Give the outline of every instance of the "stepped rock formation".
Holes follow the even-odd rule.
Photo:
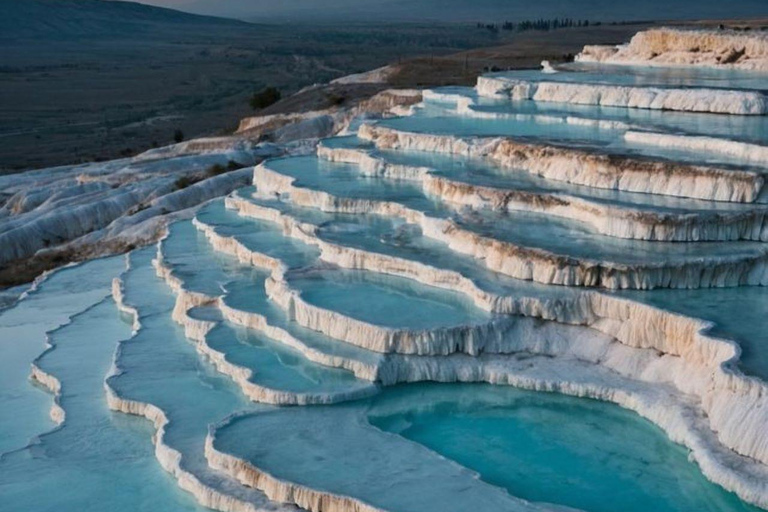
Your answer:
[[[614,64],[710,67],[719,67],[749,70],[768,71],[768,36],[764,33],[747,33],[728,30],[694,30],[663,28],[657,28],[637,33],[628,44],[615,47],[605,46],[586,46],[576,59],[582,62],[600,62]]]
[[[523,69],[478,78],[477,87],[382,93],[355,109],[244,119],[237,137],[193,141],[119,161],[34,172],[0,181],[8,194],[0,211],[0,263],[26,257],[57,243],[156,242],[129,252],[124,266],[104,258],[46,273],[8,309],[0,311],[0,334],[34,339],[29,319],[51,310],[52,317],[39,327],[43,353],[2,353],[1,364],[31,364],[31,379],[52,393],[49,424],[37,417],[18,422],[38,434],[52,461],[69,462],[72,454],[57,446],[55,432],[78,432],[88,415],[104,414],[77,397],[99,371],[89,363],[106,349],[92,338],[103,335],[117,346],[102,387],[111,410],[147,418],[153,425],[154,458],[202,506],[221,511],[319,512],[489,510],[572,510],[580,504],[573,496],[517,496],[512,486],[464,463],[477,448],[468,439],[445,451],[418,440],[418,414],[428,413],[434,422],[463,421],[446,396],[429,393],[425,382],[471,386],[475,397],[520,387],[543,405],[554,394],[608,402],[633,412],[625,430],[582,425],[576,406],[557,409],[569,429],[587,432],[579,446],[589,478],[606,478],[617,470],[605,460],[622,459],[619,467],[641,486],[653,474],[652,495],[637,498],[630,486],[616,490],[616,507],[741,510],[747,503],[768,509],[768,370],[765,358],[765,314],[744,326],[738,311],[768,303],[768,121],[768,100],[754,85],[768,75],[725,73],[718,68],[760,69],[765,52],[763,35],[661,29],[639,34],[623,49],[586,47],[577,64],[548,64],[542,73]],[[539,416],[496,404],[490,422],[464,393],[459,409],[476,413],[468,422],[480,438],[502,431],[525,440],[518,449],[536,454],[568,451],[569,444],[510,420]],[[640,416],[659,427],[651,452],[680,455],[671,442],[686,448],[676,469],[645,453]],[[0,485],[9,468],[38,444],[18,448],[16,440],[0,456]],[[696,65],[704,74],[654,68],[664,63]],[[269,129],[276,143],[252,144],[246,136]],[[512,454],[497,450],[499,468],[520,465]],[[651,65],[607,72],[601,62]],[[121,319],[101,314],[110,293]],[[219,174],[207,170],[232,161],[243,167]],[[374,411],[388,410],[393,420],[388,429]],[[568,478],[576,493],[589,493],[572,474]],[[549,473],[558,473],[557,460],[543,457]],[[22,492],[9,497],[12,508],[25,502]],[[615,439],[617,453],[602,450],[606,439]],[[121,478],[141,477],[128,463]],[[715,57],[740,44],[739,56]],[[420,403],[404,413],[392,404]],[[632,446],[642,446],[644,455],[634,460]],[[55,477],[68,466],[48,468]],[[81,435],[96,436],[93,424]]]

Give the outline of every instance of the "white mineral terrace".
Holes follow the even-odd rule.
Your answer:
[[[764,33],[744,33],[721,30],[688,30],[665,28],[660,28],[637,33],[628,44],[613,47],[609,46],[586,46],[576,59],[583,62],[599,62],[648,66],[671,66],[718,67],[738,69],[768,71],[768,36]]]
[[[732,202],[754,202],[759,196],[765,184],[765,174],[752,170],[732,170],[720,169],[712,166],[694,165],[665,161],[656,161],[624,157],[610,157],[604,154],[586,150],[519,141],[510,138],[488,137],[471,137],[409,132],[373,125],[364,125],[358,134],[362,138],[374,142],[377,148],[436,152],[492,159],[503,167],[521,168],[528,172],[552,180],[605,189]]]
[[[768,240],[767,206],[763,205],[740,207],[736,206],[715,214],[706,207],[715,205],[694,201],[675,201],[665,208],[659,208],[643,194],[624,194],[626,201],[616,200],[600,191],[570,190],[565,187],[542,188],[539,183],[520,180],[526,173],[518,171],[509,174],[507,188],[503,177],[494,176],[484,184],[468,182],[463,176],[455,178],[439,168],[394,162],[372,148],[328,145],[321,142],[318,148],[318,157],[331,161],[358,164],[361,174],[419,182],[426,194],[459,207],[484,208],[502,211],[528,211],[580,220],[602,234],[622,238],[663,241]]]
[[[768,509],[768,197],[764,187],[768,166],[766,43],[764,34],[658,29],[638,34],[625,47],[586,47],[573,64],[546,64],[543,71],[520,70],[480,77],[476,87],[383,93],[363,105],[387,115],[376,119],[362,108],[246,119],[238,137],[195,141],[119,161],[32,172],[0,180],[6,198],[0,211],[0,263],[12,262],[65,244],[73,249],[145,242],[127,254],[69,265],[43,275],[0,312],[0,407],[15,414],[0,424],[0,501],[2,510],[83,510],[95,501],[108,510],[331,512],[564,511],[648,510],[723,512]],[[248,131],[275,125],[277,145],[246,143]],[[361,79],[380,79],[381,70]]]

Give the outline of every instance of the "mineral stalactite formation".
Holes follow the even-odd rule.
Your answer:
[[[64,267],[43,276],[0,316],[0,380],[14,393],[0,397],[3,407],[20,411],[1,440],[0,501],[14,510],[52,505],[74,511],[87,497],[82,489],[120,489],[109,509],[134,511],[149,501],[170,510],[358,512],[600,510],[599,501],[621,510],[740,511],[753,506],[768,509],[768,191],[768,53],[764,34],[658,29],[637,34],[625,47],[586,47],[576,62],[480,76],[475,87],[382,93],[383,117],[357,111],[247,119],[243,131],[274,122],[310,136],[336,134],[319,140],[245,146],[242,139],[211,139],[158,150],[124,161],[29,175],[2,207],[0,262],[46,250],[38,234],[51,233],[71,244],[123,238],[133,243],[150,238],[145,222],[160,234],[156,242],[121,255]],[[246,166],[179,188],[178,178],[235,158]],[[152,423],[151,443],[146,431],[106,420],[116,412],[143,417]],[[25,377],[51,392],[50,417],[34,413],[40,399]],[[148,467],[158,464],[174,478],[146,485]],[[618,486],[614,495],[595,498],[590,480]],[[42,496],[26,481],[47,486],[53,496]],[[175,484],[195,498],[196,505],[173,492]],[[526,479],[535,468],[548,478]]]

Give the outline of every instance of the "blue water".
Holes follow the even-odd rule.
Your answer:
[[[190,313],[194,317],[217,321],[218,325],[206,335],[206,341],[211,348],[225,355],[226,360],[238,366],[252,370],[251,382],[268,389],[293,393],[322,395],[359,390],[369,387],[368,381],[358,381],[351,372],[323,366],[311,362],[301,353],[259,332],[224,321],[216,308],[194,308]],[[197,231],[189,220],[174,225],[176,235],[168,239],[164,247],[168,252],[194,254],[195,258],[184,263],[185,275],[177,272],[173,258],[167,260],[176,275],[181,276],[189,290],[202,291],[198,279],[189,277],[219,272],[219,283],[215,295],[228,297],[230,289],[243,289],[249,299],[258,298],[261,304],[266,304],[267,300],[264,284],[266,273],[238,263],[232,258],[212,250],[203,234]],[[217,220],[216,231],[222,235],[242,237],[256,250],[264,251],[289,263],[312,254],[311,248],[300,242],[277,236],[276,225],[240,217],[224,208],[222,200],[210,204],[196,215],[210,224]],[[237,308],[237,299],[227,302]],[[246,288],[238,288],[242,283]],[[265,314],[261,308],[258,313]]]
[[[299,512],[296,507],[270,502],[263,493],[209,467],[204,452],[207,433],[218,428],[217,448],[243,458],[279,477],[322,491],[348,495],[384,509],[401,512],[445,512],[525,510],[524,499],[599,512],[751,512],[756,511],[704,477],[685,450],[640,416],[608,403],[489,385],[421,383],[384,389],[342,368],[353,366],[389,373],[399,360],[438,372],[438,359],[377,353],[309,329],[295,323],[295,304],[276,304],[267,294],[270,272],[217,251],[190,219],[170,224],[166,240],[131,253],[128,271],[123,257],[102,259],[58,271],[21,302],[0,312],[0,511],[203,510],[157,460],[153,442],[158,434],[147,420],[108,410],[103,382],[115,361],[117,371],[106,381],[120,397],[160,408],[167,416],[164,443],[180,453],[180,468],[205,485],[272,512]],[[502,212],[458,208],[426,195],[419,182],[364,176],[358,167],[305,156],[268,161],[265,167],[296,179],[294,185],[344,198],[395,202],[490,238],[568,258],[562,265],[649,266],[761,257],[768,251],[764,242],[664,243],[610,238],[573,219],[520,211]],[[281,224],[241,216],[220,198],[203,205],[194,215],[220,236],[231,237],[247,249],[278,259],[285,265],[284,278],[307,303],[386,329],[410,329],[426,340],[434,329],[509,321],[483,310],[462,293],[383,273],[341,268],[324,260],[318,247],[288,236]],[[584,308],[584,290],[517,280],[489,270],[482,258],[461,254],[402,219],[368,214],[335,214],[293,204],[289,194],[270,198],[255,196],[255,186],[236,191],[240,199],[280,211],[313,226],[322,241],[425,264],[471,278],[480,290],[520,300],[541,300],[557,315]],[[469,136],[506,136],[615,154],[717,165],[729,169],[752,168],[739,158],[628,144],[623,139],[624,128],[603,128],[512,117],[491,119],[456,113],[455,100],[429,100],[412,117],[381,120],[381,124],[403,130]],[[371,143],[353,136],[323,141],[327,147],[364,149],[391,163],[431,168],[435,174],[486,187],[584,198],[594,202],[663,213],[742,212],[766,207],[593,189],[545,179],[464,156],[373,148]],[[761,287],[727,289],[626,291],[615,294],[713,322],[711,333],[737,341],[744,351],[738,366],[746,373],[768,380],[768,293]],[[476,113],[540,114],[617,120],[653,130],[724,137],[768,144],[768,116],[728,116],[499,100],[479,97],[471,90],[454,86],[441,92],[473,98]],[[220,373],[172,317],[177,296],[151,264],[159,256],[185,288],[220,300],[188,311],[191,317],[216,322],[204,341],[228,362],[250,370],[251,383],[280,393],[326,398],[356,393],[370,398],[328,406],[280,407],[254,403],[231,377]],[[706,70],[570,65],[555,76],[528,69],[501,74],[510,78],[633,85],[768,90],[767,75]],[[61,380],[66,423],[56,429],[49,417],[52,395],[27,381],[32,361]],[[112,277],[123,276],[125,302],[139,311],[141,328],[134,333],[128,315],[119,313],[109,295]],[[225,320],[219,305],[263,317],[265,331],[245,328]],[[535,364],[539,359],[516,353],[516,364]]]
[[[488,321],[489,314],[475,306],[465,295],[424,285],[412,280],[373,272],[350,270],[337,270],[332,272],[326,271],[289,279],[289,283],[300,291],[302,298],[311,304],[338,312],[351,317],[378,325],[396,328],[427,329],[443,326],[457,326]]]
[[[656,242],[617,238],[598,234],[580,224],[569,219],[550,216],[543,214],[518,211],[513,211],[506,214],[479,212],[469,212],[458,219],[459,224],[469,230],[493,238],[506,241],[524,247],[534,247],[560,254],[588,259],[634,265],[647,265],[655,263],[689,262],[707,260],[714,262],[724,257],[758,257],[766,253],[766,245],[759,242],[698,242],[694,243]]]
[[[748,211],[766,207],[749,204],[718,201],[709,201],[687,198],[601,189],[546,179],[521,170],[503,168],[486,159],[432,152],[413,151],[375,150],[372,154],[392,163],[420,167],[430,167],[434,173],[460,182],[502,189],[520,190],[541,193],[562,193],[602,203],[620,205],[630,205],[634,208],[652,211],[687,211],[691,212],[712,211]]]
[[[143,327],[136,336],[123,344],[117,363],[124,372],[111,378],[109,383],[119,395],[127,399],[153,404],[164,411],[169,420],[165,434],[165,443],[182,454],[181,467],[209,485],[245,500],[257,503],[264,501],[263,495],[215,472],[209,468],[204,456],[204,444],[209,425],[217,422],[236,412],[258,408],[249,402],[229,379],[217,373],[211,365],[199,357],[193,343],[185,338],[183,330],[170,318],[175,299],[170,289],[156,276],[150,262],[154,255],[154,250],[143,249],[131,255],[132,268],[125,276],[125,301],[138,309]]]
[[[674,88],[683,87],[756,90],[768,91],[768,73],[729,69],[716,69],[700,67],[671,67],[653,66],[649,67],[617,65],[594,63],[570,63],[557,66],[558,73],[545,73],[540,70],[514,70],[488,74],[491,76],[522,80],[573,83],[601,84],[652,87],[669,87]]]
[[[570,115],[587,118],[619,121],[658,131],[666,131],[699,135],[715,136],[764,144],[768,138],[768,116],[741,116],[719,115],[703,113],[665,111],[655,110],[573,104],[567,103],[499,100],[490,98],[478,97],[473,88],[453,88],[437,88],[438,92],[443,91],[472,98],[477,104],[472,107],[480,112],[485,112],[557,115],[558,116]]]
[[[131,336],[131,327],[121,319],[111,299],[105,299],[74,317],[71,323],[54,332],[51,337],[55,348],[40,359],[39,366],[62,381],[63,391],[60,404],[66,410],[66,422],[63,427],[43,436],[29,448],[9,454],[0,459],[0,499],[3,510],[63,511],[68,512],[111,510],[116,511],[156,510],[179,511],[201,510],[188,495],[182,493],[158,464],[149,440],[152,431],[148,424],[140,419],[109,411],[106,403],[103,381],[111,366],[117,343]],[[103,263],[82,265],[96,275],[104,275]]]
[[[506,489],[512,494],[531,501],[550,502],[596,512],[626,511],[631,512],[746,511],[755,509],[740,502],[735,496],[708,482],[688,459],[686,451],[668,440],[662,431],[634,414],[611,404],[595,401],[486,385],[443,385],[426,384],[389,389],[373,401],[367,414],[373,425],[421,444],[477,472],[482,480]]]
[[[284,235],[280,226],[270,222],[258,220],[241,216],[236,212],[225,207],[224,202],[219,200],[211,203],[202,209],[196,216],[199,220],[210,226],[215,226],[217,233],[227,237],[237,235],[237,240],[249,249],[254,250],[280,260],[292,267],[299,267],[311,264],[319,255],[318,249]]]
[[[515,510],[516,503],[485,484],[490,484],[527,500],[581,508],[597,512],[620,510],[633,512],[754,511],[731,494],[708,482],[688,458],[685,450],[669,441],[660,429],[617,406],[590,400],[483,385],[447,384],[420,384],[389,388],[372,399],[343,405],[280,410],[241,417],[217,431],[216,449],[235,455],[279,478],[321,491],[349,496],[380,507],[401,511],[461,510],[476,507],[480,510]],[[466,469],[478,472],[479,482]]]
[[[671,262],[699,261],[703,258],[714,260],[724,257],[755,257],[765,254],[767,249],[760,242],[706,242],[685,244],[669,242],[653,242],[616,238],[599,234],[581,223],[568,219],[555,217],[544,214],[519,211],[504,213],[484,211],[464,211],[452,214],[447,206],[425,196],[416,182],[381,178],[361,178],[357,165],[326,162],[314,157],[301,158],[280,160],[270,165],[276,171],[298,177],[296,185],[328,192],[338,197],[371,198],[396,201],[412,208],[439,216],[452,216],[464,229],[524,247],[536,248],[560,255],[630,265]]]
[[[502,490],[477,480],[472,472],[441,457],[428,449],[395,436],[388,435],[366,423],[363,408],[347,405],[333,407],[311,407],[289,408],[241,417],[217,432],[216,448],[253,464],[279,479],[293,482],[317,491],[356,498],[379,509],[403,512],[460,512],[472,509],[504,512],[521,511],[520,502]]]
[[[253,370],[251,381],[261,386],[274,390],[303,394],[359,391],[370,386],[369,382],[356,379],[350,372],[320,365],[310,361],[297,350],[272,339],[260,332],[224,322],[208,334],[207,340],[211,347],[224,353],[228,361]],[[183,250],[195,255],[194,267],[188,268],[190,274],[203,273],[217,267],[221,272],[221,285],[217,292],[228,306],[241,311],[256,313],[265,317],[269,325],[286,330],[307,346],[325,354],[336,355],[374,365],[380,361],[379,355],[328,337],[322,334],[302,327],[291,321],[287,313],[268,299],[265,288],[268,271],[236,263],[233,258],[214,251],[201,233],[193,234],[189,229],[194,229],[189,221],[179,222],[177,229],[188,234],[169,239],[167,247],[178,252]],[[223,201],[216,201],[198,214],[198,218],[207,217],[205,222],[210,222],[214,216],[218,219],[215,229],[221,234],[225,232],[239,240],[262,240],[262,245],[253,245],[251,249],[267,252],[288,262],[298,254],[305,255],[317,252],[313,247],[285,238],[280,246],[285,250],[276,252],[270,237],[259,238],[259,232],[274,234],[277,224],[240,217],[233,212],[219,207]],[[221,315],[214,308],[195,308],[189,313],[194,317],[221,321]],[[194,280],[185,281],[185,286],[194,291],[201,291]]]
[[[260,314],[266,318],[269,325],[284,329],[307,346],[326,354],[342,356],[352,360],[359,360],[371,365],[377,365],[381,359],[381,355],[328,337],[320,333],[300,326],[291,320],[285,311],[268,299],[265,288],[265,283],[268,273],[265,269],[251,268],[237,263],[231,258],[215,252],[201,233],[196,236],[187,236],[180,242],[190,254],[196,254],[195,263],[200,272],[207,268],[214,268],[226,260],[229,267],[222,279],[223,285],[218,291],[226,305],[238,310]],[[270,231],[277,229],[277,224],[249,219],[250,224],[238,222],[230,225],[224,218],[234,221],[243,219],[232,212],[218,212],[222,214],[215,229],[228,231],[230,235],[238,239],[257,233],[261,228]],[[281,353],[276,360],[296,362],[299,369],[305,368],[306,362],[294,360],[297,354],[280,346]],[[194,316],[206,314],[217,321],[220,316],[203,308],[197,308],[192,311]],[[313,250],[313,248],[295,240],[291,246],[303,253]],[[253,248],[269,252],[269,246]],[[341,372],[345,381],[349,378],[347,372]],[[195,290],[191,282],[185,282],[190,289]],[[267,340],[262,338],[262,347],[266,345]],[[256,334],[244,331],[248,336]],[[188,222],[182,222],[178,224],[191,224]]]
[[[166,264],[172,267],[174,275],[183,281],[187,289],[205,294],[214,297],[222,294],[222,288],[231,278],[230,273],[238,270],[241,266],[232,258],[217,254],[211,254],[211,265],[200,265],[200,259],[195,250],[199,243],[205,240],[205,235],[194,227],[190,221],[183,221],[172,224],[169,228],[170,235],[162,243],[161,247],[163,259]]]
[[[428,211],[433,211],[439,208],[438,204],[425,197],[419,184],[404,180],[400,181],[361,175],[358,165],[330,162],[313,156],[301,157],[272,160],[267,164],[269,168],[287,176],[291,176],[297,178],[293,185],[316,190],[322,190],[338,196],[359,199],[394,200],[411,207]]]
[[[424,151],[404,150],[381,150],[362,145],[360,139],[353,137],[338,137],[322,142],[330,147],[349,148],[360,146],[369,151],[371,155],[389,163],[414,167],[428,167],[434,175],[444,176],[454,181],[504,190],[518,190],[540,194],[562,194],[586,199],[590,201],[652,212],[709,212],[713,211],[742,212],[759,210],[768,211],[768,207],[761,205],[703,200],[688,198],[629,192],[607,189],[601,189],[546,179],[529,173],[523,170],[504,168],[487,159],[467,156]]]
[[[339,215],[332,221],[326,222],[318,232],[320,238],[340,245],[393,256],[430,265],[442,269],[452,270],[470,278],[482,289],[494,293],[505,295],[519,295],[540,297],[548,300],[555,299],[565,300],[578,295],[578,290],[543,285],[528,281],[522,281],[491,271],[478,259],[455,252],[445,243],[423,236],[419,227],[399,220],[395,220],[374,215]]]
[[[32,437],[53,427],[49,414],[51,399],[47,392],[31,386],[28,379],[31,361],[45,350],[45,333],[69,322],[71,316],[99,302],[110,293],[111,280],[125,268],[123,257],[114,257],[95,261],[91,263],[61,270],[55,273],[34,292],[14,306],[0,312],[0,454],[24,447]]]
[[[206,336],[207,342],[213,349],[226,354],[227,360],[239,366],[250,369],[254,372],[250,380],[260,386],[278,391],[285,391],[298,394],[330,394],[351,391],[368,387],[368,382],[359,381],[348,371],[325,367],[309,361],[301,353],[278,342],[259,332],[228,323],[222,323],[216,327]]]
[[[710,333],[716,336],[734,340],[741,346],[742,353],[739,365],[744,372],[768,380],[768,290],[764,287],[741,287],[704,290],[655,290],[651,292],[635,291],[620,291],[619,295],[683,314],[715,323]]]
[[[594,147],[605,147],[624,133],[612,128],[606,129],[595,126],[571,125],[560,123],[548,123],[531,120],[501,119],[489,119],[450,115],[439,112],[433,116],[429,110],[419,112],[413,116],[388,119],[378,122],[380,126],[411,132],[461,136],[503,136],[523,138],[534,140],[559,141],[568,141]]]
[[[295,206],[289,202],[270,200],[258,200],[250,198],[253,202],[276,209],[302,220],[319,226],[318,235],[321,239],[346,246],[398,257],[458,272],[473,279],[480,288],[496,294],[538,297],[546,300],[569,301],[579,297],[579,290],[518,280],[489,270],[477,259],[454,252],[444,243],[422,236],[420,229],[401,220],[372,215],[321,213],[315,210]],[[225,286],[227,293],[223,299],[229,306],[266,315],[271,323],[286,329],[307,343],[324,352],[341,353],[353,359],[371,360],[372,353],[353,346],[327,339],[317,333],[302,328],[286,319],[285,312],[267,299],[263,283],[267,271],[262,271],[234,280]],[[232,235],[239,240],[271,223],[253,220],[251,227],[237,223],[229,224],[224,219],[218,229],[228,226]],[[195,250],[201,265],[212,265],[213,261],[206,258],[211,249],[203,243]],[[233,220],[241,218],[231,212]],[[236,224],[238,232],[232,229]]]
[[[380,121],[380,125],[402,131],[443,135],[497,137],[512,137],[521,141],[541,142],[563,146],[588,148],[602,153],[640,157],[649,159],[713,165],[727,169],[748,169],[763,172],[761,168],[744,159],[717,153],[704,154],[700,151],[681,149],[670,149],[653,145],[632,143],[625,141],[623,136],[626,130],[576,124],[556,123],[532,119],[528,120],[508,119],[487,119],[464,116],[447,115],[439,112],[434,115],[427,110],[408,117],[404,117]]]
[[[321,333],[300,326],[291,320],[285,311],[268,300],[264,287],[265,276],[255,275],[251,278],[231,282],[227,287],[227,293],[223,300],[229,306],[237,310],[261,314],[266,317],[270,325],[283,329],[307,346],[324,354],[340,356],[350,360],[363,362],[370,365],[376,365],[380,363],[382,355],[365,350],[357,346],[331,338]]]

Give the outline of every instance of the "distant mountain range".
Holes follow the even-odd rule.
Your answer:
[[[177,30],[187,31],[194,29],[202,30],[206,28],[252,28],[247,23],[236,20],[191,14],[170,9],[130,2],[95,0],[0,0],[0,40],[18,39],[29,40],[62,40],[100,38],[123,39],[137,38],[148,35],[172,37]]]
[[[308,21],[485,21],[489,22],[507,19],[525,19],[565,17],[606,21],[723,18],[768,16],[768,0],[739,0],[735,1],[709,0],[549,0],[348,0],[143,0],[162,5],[168,5],[187,11],[265,21],[285,20]]]
[[[206,27],[251,28],[233,19],[255,22],[396,22],[400,21],[485,22],[563,17],[601,21],[768,17],[768,0],[740,0],[733,2],[718,0],[650,0],[617,2],[612,0],[469,0],[144,0],[140,3],[115,0],[0,0],[0,40],[17,39],[129,38],[151,33],[156,36],[173,37],[174,31]]]

